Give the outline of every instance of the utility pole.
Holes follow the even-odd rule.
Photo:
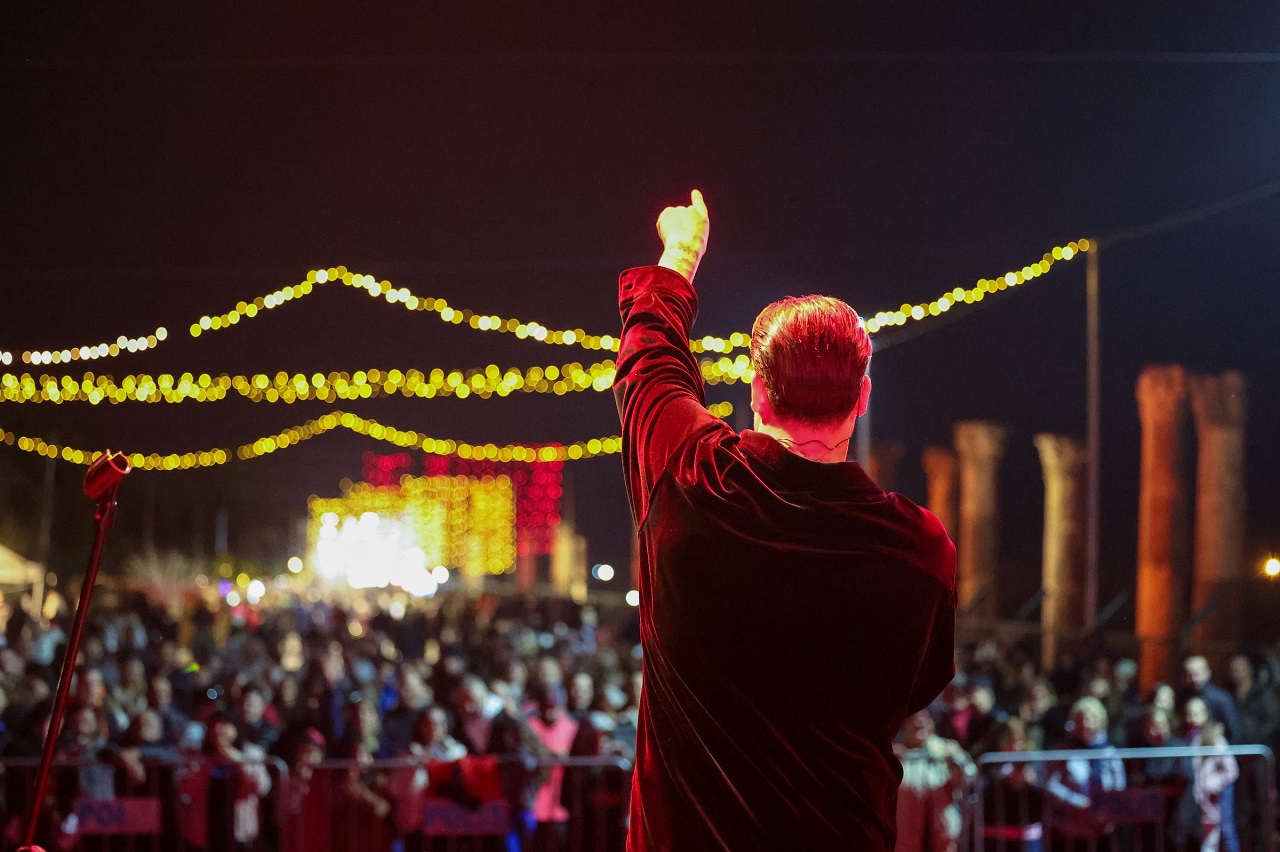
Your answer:
[[[1101,377],[1100,354],[1099,271],[1099,242],[1091,238],[1086,263],[1087,409],[1086,441],[1087,455],[1086,486],[1087,495],[1086,517],[1084,627],[1091,630],[1095,627],[1098,608],[1098,596],[1100,497],[1100,389]]]
[[[33,578],[29,615],[38,624],[43,622],[43,604],[47,573],[51,570],[49,565],[52,549],[52,536],[57,460],[53,458],[47,458],[44,469],[40,520],[38,534],[38,548],[36,559],[40,569],[38,577]]]

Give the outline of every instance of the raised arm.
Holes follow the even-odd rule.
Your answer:
[[[664,249],[658,265],[627,270],[619,278],[619,306],[623,324],[614,388],[622,424],[624,472],[635,521],[640,525],[647,514],[650,492],[682,444],[707,430],[727,429],[704,409],[704,387],[696,359],[688,346],[689,332],[697,311],[697,296],[692,283],[709,237],[709,216],[700,192],[692,192],[690,206],[666,208],[656,222]]]

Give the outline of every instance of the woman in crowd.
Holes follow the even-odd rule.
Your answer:
[[[528,727],[536,734],[549,754],[556,757],[568,757],[578,726],[569,715],[567,691],[559,684],[535,684],[530,694],[537,707],[537,713],[527,720]],[[551,768],[548,780],[539,788],[534,807],[537,826],[531,848],[537,852],[553,852],[565,848],[569,815],[561,800],[564,771],[562,765]]]
[[[1239,775],[1236,759],[1225,752],[1227,744],[1221,725],[1212,721],[1206,701],[1198,697],[1188,699],[1184,708],[1184,736],[1190,744],[1213,750],[1211,754],[1194,758],[1194,797],[1201,810],[1201,849],[1205,852],[1217,852],[1220,844],[1223,852],[1239,852],[1240,847],[1235,825],[1233,786]]]
[[[903,730],[900,743],[895,743],[895,752],[902,764],[903,778],[897,803],[898,849],[926,852],[955,852],[964,826],[962,799],[965,783],[976,771],[973,762],[958,742],[937,735],[932,717],[926,709],[908,718]]]
[[[208,801],[208,809],[192,808],[184,821],[186,840],[199,848],[239,850],[251,850],[260,832],[260,799],[271,790],[271,780],[264,764],[265,754],[258,746],[248,745],[242,750],[235,745],[239,734],[233,719],[223,712],[217,712],[209,719],[199,768],[184,779],[182,786],[193,801]]]
[[[1126,788],[1126,775],[1122,760],[1107,755],[1115,750],[1108,741],[1108,715],[1100,699],[1086,695],[1072,705],[1067,725],[1068,737],[1062,748],[1092,753],[1051,765],[1045,787],[1050,799],[1046,822],[1050,835],[1050,849],[1089,852],[1106,849],[1118,852],[1119,845],[1114,824],[1109,821],[1098,806],[1106,793]]]

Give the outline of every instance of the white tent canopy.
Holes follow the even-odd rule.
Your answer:
[[[43,566],[22,557],[12,550],[0,545],[0,585],[31,585],[38,581],[43,573]]]

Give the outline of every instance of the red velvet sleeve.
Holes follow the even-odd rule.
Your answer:
[[[626,270],[619,278],[619,304],[623,329],[613,389],[621,417],[624,475],[636,525],[644,524],[653,487],[690,441],[729,428],[705,409],[703,383],[696,358],[689,348],[689,332],[697,311],[697,296],[691,284],[680,274],[657,265]]]

